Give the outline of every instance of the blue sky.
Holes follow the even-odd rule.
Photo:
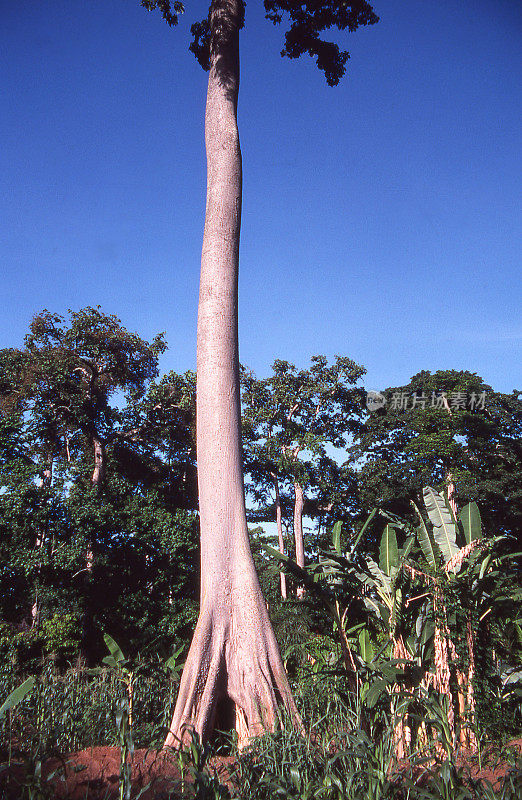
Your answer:
[[[406,382],[419,369],[468,369],[479,373],[500,392],[522,387],[520,142],[522,6],[515,0],[422,0],[374,0],[380,24],[340,38],[351,52],[347,75],[338,88],[330,89],[310,58],[292,61],[279,57],[284,30],[264,21],[261,2],[249,0],[242,40],[242,67],[239,120],[244,163],[244,201],[240,289],[241,360],[262,376],[277,356],[305,366],[313,353],[348,355],[368,368],[367,387],[377,389]],[[20,346],[32,314],[44,308],[60,313],[97,303],[147,339],[165,329],[170,347],[161,368],[182,371],[195,365],[195,324],[205,185],[203,122],[206,77],[188,50],[190,24],[206,14],[204,2],[189,3],[179,27],[170,30],[157,13],[149,14],[134,0],[0,0],[1,148],[1,261],[4,271],[0,347]]]

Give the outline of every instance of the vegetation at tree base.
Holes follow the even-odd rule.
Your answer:
[[[242,368],[245,464],[252,528],[250,535],[255,565],[306,734],[284,730],[260,740],[235,760],[236,775],[225,789],[203,762],[196,736],[191,778],[204,796],[273,797],[495,797],[492,788],[474,786],[458,769],[458,753],[471,752],[482,761],[492,743],[503,744],[522,732],[522,594],[520,582],[520,503],[521,433],[520,392],[496,393],[478,376],[465,372],[418,373],[406,386],[383,391],[388,401],[381,410],[368,412],[362,386],[363,368],[343,356],[332,363],[316,355],[306,370],[278,360],[265,380]],[[35,317],[23,348],[0,351],[0,615],[0,736],[5,757],[30,752],[33,765],[57,749],[64,753],[100,744],[122,746],[122,779],[129,788],[133,747],[161,746],[174,708],[181,665],[197,615],[198,571],[198,523],[194,373],[159,375],[158,358],[166,346],[161,336],[150,345],[98,309],[84,309],[64,319],[45,311]],[[295,534],[295,482],[303,488],[303,549],[307,557],[299,563]],[[515,764],[507,774],[503,797],[518,797],[520,775]],[[423,394],[427,401],[395,409],[388,398]],[[487,398],[474,408],[451,400],[474,392]],[[93,437],[103,446],[103,479],[99,474]],[[422,765],[428,756],[445,765],[426,772]],[[284,553],[276,536],[278,508]],[[281,596],[281,571],[286,575],[286,600]]]

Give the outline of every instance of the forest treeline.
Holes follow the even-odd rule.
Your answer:
[[[59,668],[75,663],[96,664],[106,651],[102,633],[108,633],[132,655],[153,651],[165,657],[188,642],[198,614],[198,522],[195,435],[195,372],[159,374],[158,360],[167,347],[163,334],[149,342],[126,330],[118,319],[95,308],[86,308],[64,317],[44,311],[34,316],[22,347],[0,350],[0,647],[21,665],[50,657]],[[406,528],[427,519],[424,487],[435,487],[456,519],[462,508],[480,508],[482,532],[500,543],[500,556],[522,550],[522,421],[520,392],[497,393],[475,373],[462,371],[419,372],[406,385],[368,394],[363,385],[365,370],[349,358],[314,356],[306,369],[276,359],[269,375],[261,379],[242,367],[243,442],[247,495],[255,560],[278,636],[285,647],[310,642],[308,657],[317,661],[317,635],[331,636],[330,626],[300,571],[281,573],[266,545],[278,547],[303,571],[331,546],[333,528],[339,522],[339,553],[355,544],[378,563],[384,530],[394,520],[392,541],[402,547]],[[486,635],[496,648],[495,657],[514,664],[521,651],[519,571],[516,558],[505,560],[506,599],[490,617]],[[362,523],[376,507],[370,523],[359,538]],[[383,633],[373,635],[373,648]]]

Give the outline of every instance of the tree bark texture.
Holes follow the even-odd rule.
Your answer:
[[[85,663],[89,663],[91,649],[94,635],[93,616],[94,618],[92,591],[90,580],[92,576],[95,558],[94,538],[90,536],[85,554],[84,581],[84,606],[82,614],[82,625],[81,648],[82,658]],[[91,480],[91,484],[99,502],[101,502],[101,495],[106,477],[106,455],[105,444],[93,425],[89,432],[93,449],[94,467]],[[92,387],[93,375],[91,371],[90,383]],[[88,390],[90,396],[91,388]]]
[[[302,518],[303,520],[304,496],[303,489],[300,483],[296,481],[294,485],[295,500],[294,505],[294,532],[296,555],[296,562],[303,570],[305,566],[303,527]],[[297,597],[301,600],[304,596],[305,591],[303,586],[297,587]]]
[[[180,747],[194,729],[202,739],[208,739],[221,712],[238,730],[240,744],[278,725],[281,702],[298,725],[298,716],[252,559],[246,521],[240,423],[240,392],[237,320],[237,298],[242,182],[241,157],[236,113],[239,84],[239,33],[244,9],[240,0],[213,0],[210,11],[211,45],[205,128],[207,159],[207,201],[201,265],[197,344],[197,449],[201,547],[201,589],[199,618],[184,669],[172,722],[165,746]]]
[[[94,489],[99,496],[101,494],[105,480],[106,474],[106,455],[104,443],[97,434],[92,434],[92,441],[94,460],[94,468],[91,481]],[[88,574],[92,573],[94,561],[94,552],[92,540],[87,548],[85,567]]]

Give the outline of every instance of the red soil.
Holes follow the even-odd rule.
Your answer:
[[[51,797],[70,800],[111,800],[119,795],[120,750],[116,747],[95,747],[64,757],[63,761],[55,759],[46,762],[43,772],[43,781]],[[136,797],[142,789],[146,789],[139,800],[161,800],[169,797],[173,790],[181,788],[181,776],[173,755],[142,750],[137,750],[134,755],[132,766],[132,798]],[[26,781],[23,765],[14,765],[2,778],[1,784],[8,787],[7,797],[13,800],[21,796],[21,787]]]
[[[119,787],[120,752],[118,747],[97,747],[67,756],[63,760],[53,759],[45,763],[42,780],[47,789],[49,797],[55,797],[61,800],[112,800],[118,797]],[[132,798],[137,798],[141,790],[140,800],[166,800],[170,797],[181,795],[181,777],[175,754],[142,750],[136,750],[132,764]],[[492,752],[486,752],[481,770],[476,755],[461,758],[460,764],[471,777],[486,779],[497,787],[507,769],[505,763],[497,763]],[[0,795],[2,799],[17,800],[23,794],[22,787],[28,781],[23,764],[14,762],[8,770],[5,764],[0,766]],[[211,763],[222,783],[226,783],[233,758],[214,758]],[[522,752],[522,738],[511,741],[510,745]],[[190,777],[185,776],[185,781],[190,782]]]
[[[464,757],[461,764],[464,768],[466,774],[470,775],[475,780],[480,779],[489,781],[495,789],[498,789],[508,768],[506,764],[499,757],[495,755],[493,748],[488,747],[483,756],[481,770],[480,767],[478,757],[474,754]],[[510,740],[509,746],[522,755],[522,738]]]

